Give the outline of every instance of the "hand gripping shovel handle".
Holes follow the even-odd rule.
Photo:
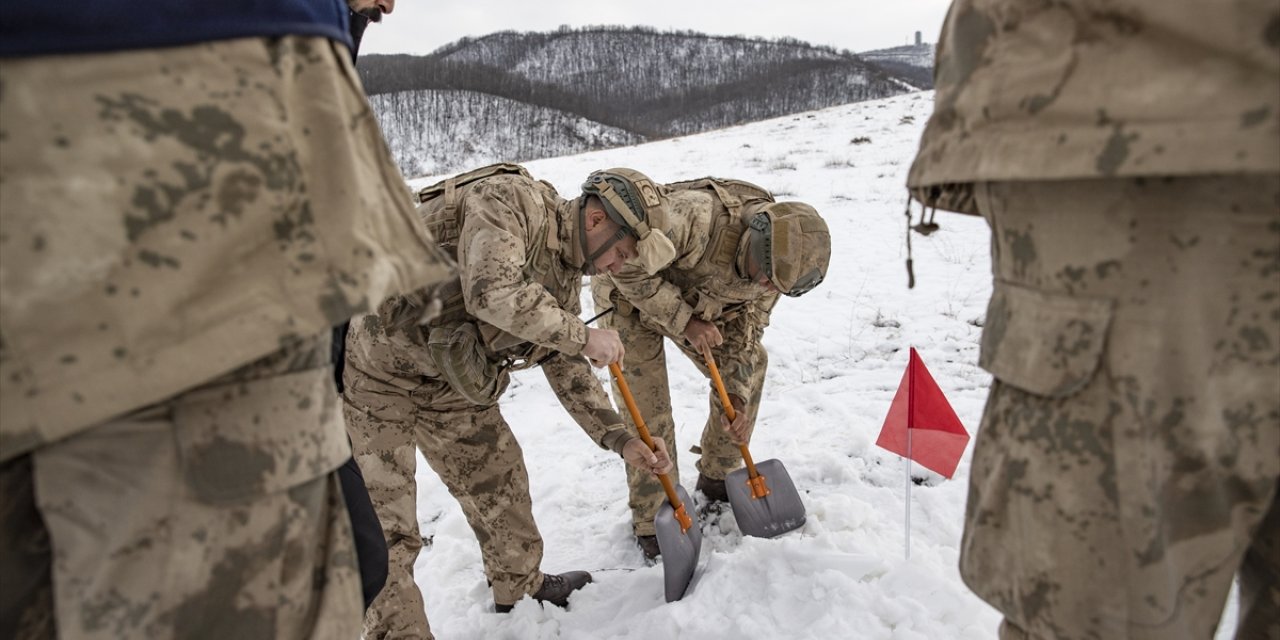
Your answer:
[[[703,354],[714,384],[718,393],[727,417],[731,422],[736,419],[736,412],[732,405],[722,380],[721,376],[714,358],[710,351],[706,350]],[[765,483],[765,478],[758,473],[746,444],[739,444],[740,451],[747,469],[752,495],[756,498],[762,498],[769,495],[770,491]]]
[[[615,363],[608,366],[618,385],[628,410],[636,425],[640,436],[646,445],[652,450],[656,451],[654,442],[640,413],[619,366]],[[669,501],[673,508],[675,517],[680,524],[682,534],[692,526],[692,520],[681,501],[676,493],[674,486],[667,474],[660,474],[659,478]]]

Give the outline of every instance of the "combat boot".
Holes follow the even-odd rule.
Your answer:
[[[585,571],[571,571],[563,574],[544,574],[544,580],[542,586],[531,596],[536,600],[545,603],[549,603],[559,607],[565,607],[571,593],[581,588],[592,581],[591,575]],[[505,605],[495,603],[495,610],[499,613],[506,613],[511,611],[515,605]]]
[[[642,552],[647,560],[655,560],[661,553],[660,547],[656,535],[636,535],[636,541]]]
[[[696,489],[702,492],[707,499],[714,502],[728,502],[728,497],[725,480],[721,479],[712,479],[700,473],[696,485]]]

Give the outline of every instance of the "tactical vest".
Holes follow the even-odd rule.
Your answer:
[[[510,163],[498,163],[463,173],[417,191],[418,213],[440,247],[457,261],[458,245],[466,214],[461,204],[467,193],[482,179],[500,175],[516,175],[535,180],[524,167]],[[429,328],[444,327],[469,322],[474,323],[490,358],[501,362],[504,370],[519,370],[533,366],[552,351],[508,333],[492,325],[479,320],[466,311],[460,277],[455,277],[437,290],[437,295],[442,301],[441,312],[426,323]],[[543,227],[532,235],[546,234],[546,242],[536,244],[524,268],[525,277],[540,284],[564,307],[577,300],[579,286],[562,281],[553,267],[561,246],[558,231],[556,190],[549,182],[539,180],[543,201],[548,213]]]
[[[665,185],[670,191],[709,191],[721,205],[713,214],[708,248],[694,268],[682,274],[684,299],[694,310],[695,315],[705,320],[731,321],[750,301],[758,297],[758,289],[754,284],[742,283],[726,284],[725,274],[733,272],[742,235],[747,231],[749,220],[760,206],[777,201],[768,190],[747,181],[706,177],[700,179],[678,182]]]

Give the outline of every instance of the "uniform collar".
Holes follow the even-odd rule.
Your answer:
[[[561,200],[556,209],[555,221],[558,227],[557,236],[560,242],[560,259],[567,266],[583,272],[585,259],[582,251],[580,235],[579,211],[583,205],[582,198],[576,198],[568,200]]]

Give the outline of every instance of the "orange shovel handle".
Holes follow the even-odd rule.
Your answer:
[[[615,363],[609,365],[610,371],[618,385],[627,408],[636,425],[640,436],[644,442],[651,450],[656,451],[656,447],[645,422],[641,415],[619,366]],[[667,474],[659,474],[659,478],[669,501],[673,508],[675,517],[680,524],[682,533],[687,531],[692,525],[692,520],[675,491],[674,485]]]
[[[718,393],[727,417],[731,422],[736,419],[736,412],[729,398],[713,355],[708,349],[703,354],[713,382]],[[766,496],[769,492],[763,477],[758,474],[746,443],[738,445],[747,469],[753,497],[760,498]]]

